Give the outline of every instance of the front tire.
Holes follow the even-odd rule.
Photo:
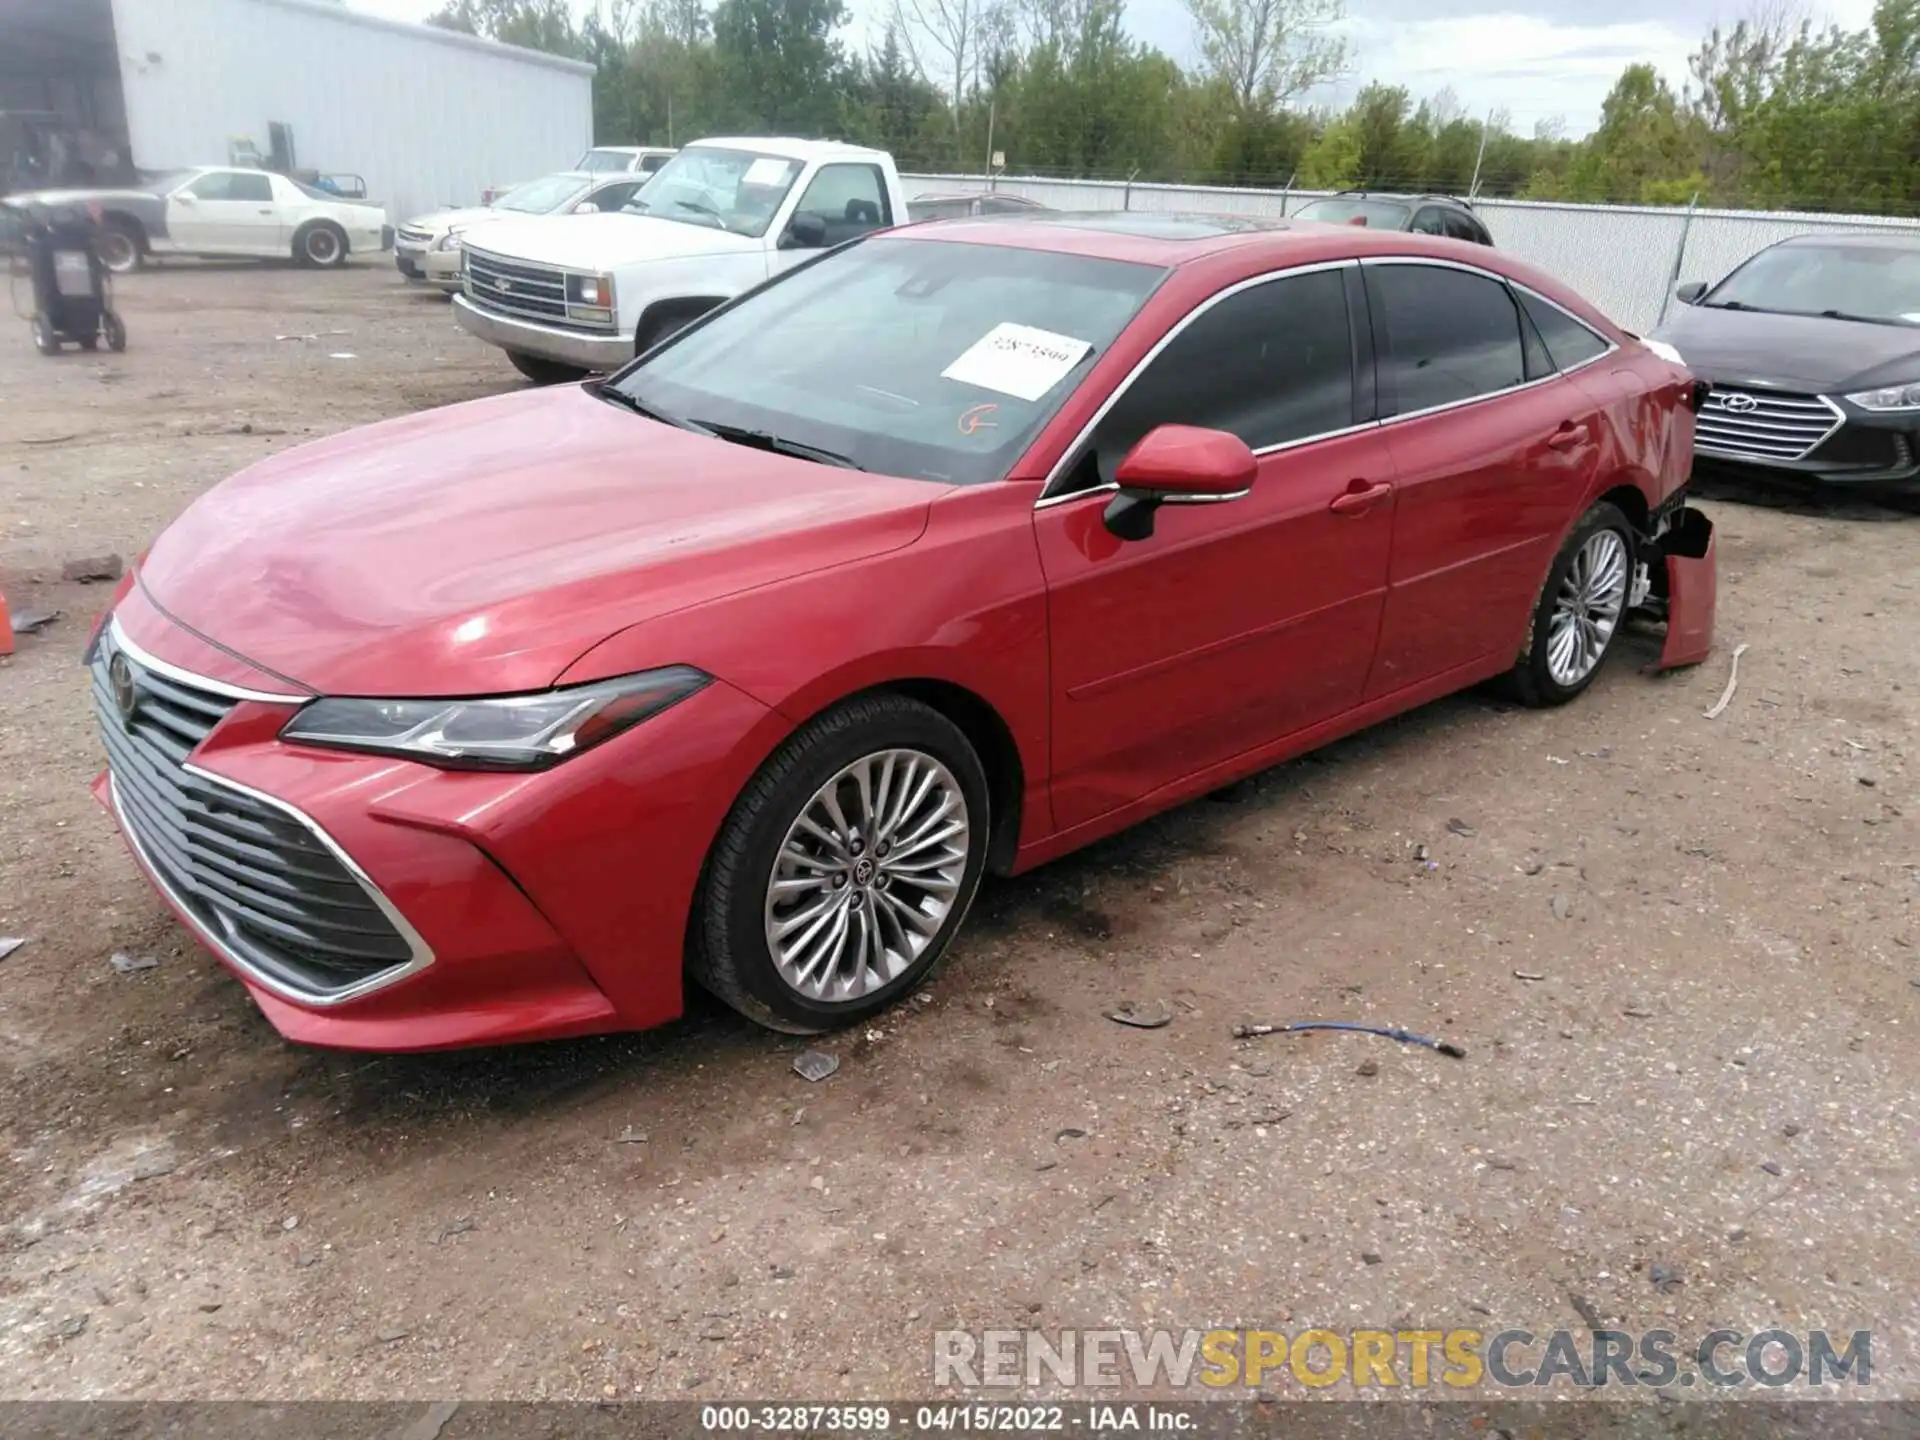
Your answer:
[[[52,357],[57,356],[61,349],[60,339],[47,319],[42,315],[34,315],[31,324],[32,337],[36,348],[43,356]]]
[[[550,385],[575,382],[585,378],[590,372],[574,366],[518,352],[507,351],[507,358],[519,373],[537,385]]]
[[[1622,625],[1635,564],[1634,531],[1622,512],[1609,502],[1598,502],[1576,523],[1551,565],[1534,612],[1527,647],[1508,677],[1509,689],[1522,703],[1537,709],[1560,705],[1574,699],[1592,683],[1613,649]]]
[[[990,823],[988,786],[979,756],[960,729],[938,712],[903,695],[877,694],[848,702],[806,724],[770,758],[740,796],[714,847],[702,891],[690,967],[697,982],[752,1021],[785,1033],[810,1034],[858,1023],[898,1000],[930,976],[962,925],[983,873]]]
[[[294,242],[294,256],[299,263],[314,268],[334,268],[344,265],[348,251],[346,235],[338,226],[328,222],[322,221],[311,224],[297,235]]]

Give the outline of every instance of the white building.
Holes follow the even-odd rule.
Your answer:
[[[148,171],[230,162],[252,150],[273,167],[364,178],[369,197],[384,204],[395,221],[449,203],[477,204],[484,190],[568,167],[592,144],[591,65],[432,28],[387,21],[326,0],[0,0],[0,181],[27,148],[70,160],[77,151],[104,182],[114,162]]]

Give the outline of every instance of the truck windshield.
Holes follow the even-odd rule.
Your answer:
[[[590,149],[575,167],[578,171],[595,173],[629,170],[635,157],[629,152],[613,149]]]
[[[585,188],[585,183],[578,174],[559,174],[541,178],[516,187],[494,202],[493,208],[527,214],[548,214],[560,209]]]
[[[612,386],[649,412],[795,453],[806,447],[866,470],[955,484],[1001,479],[1164,279],[1165,270],[1141,264],[1020,248],[895,237],[865,240],[799,268],[615,378]]]
[[[727,230],[745,236],[762,237],[803,167],[800,160],[742,150],[699,146],[683,149],[664,164],[626,209],[657,218]]]

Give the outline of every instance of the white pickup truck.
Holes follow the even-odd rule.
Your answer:
[[[555,383],[617,368],[695,318],[823,248],[908,219],[907,204],[893,159],[885,152],[835,142],[768,138],[723,138],[700,141],[679,151],[620,212],[489,223],[482,240],[463,249],[463,289],[455,298],[456,318],[463,329],[505,350],[517,370],[539,383]]]

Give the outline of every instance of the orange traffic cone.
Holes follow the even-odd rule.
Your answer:
[[[0,593],[0,656],[13,654],[15,650],[11,619],[4,593]]]

